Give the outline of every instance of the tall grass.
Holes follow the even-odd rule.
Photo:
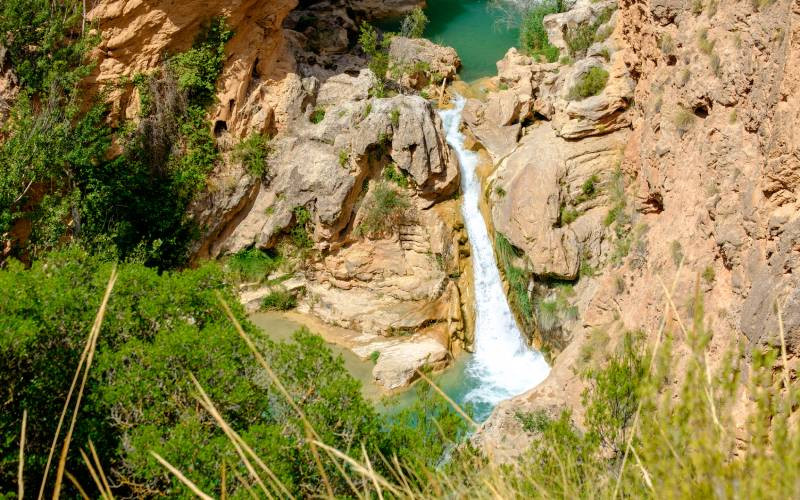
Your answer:
[[[779,350],[753,348],[748,355],[731,345],[717,363],[710,363],[712,332],[706,320],[699,285],[687,309],[678,308],[673,298],[677,277],[669,289],[661,282],[665,312],[656,330],[645,334],[625,333],[619,346],[597,346],[586,366],[576,366],[588,382],[583,401],[586,418],[583,428],[577,426],[568,410],[554,415],[542,411],[517,415],[523,428],[534,435],[530,449],[512,464],[502,464],[464,442],[436,467],[411,468],[396,456],[370,456],[362,444],[359,454],[325,444],[277,374],[220,296],[220,305],[267,377],[304,424],[307,442],[326,487],[325,498],[336,498],[324,465],[331,466],[344,477],[353,498],[795,498],[800,496],[800,435],[795,420],[800,398],[795,372],[789,365],[783,323],[778,324]],[[249,477],[242,477],[232,468],[235,477],[253,497],[292,498],[290,491],[235,429],[235,423],[226,422],[202,385],[189,373],[196,392],[195,399],[232,444]],[[74,377],[88,371],[105,309],[114,281],[113,274]],[[80,450],[101,498],[111,498],[112,491],[90,441],[91,458]],[[159,463],[199,498],[212,498],[176,467],[154,452]],[[63,451],[53,497],[58,497],[62,476],[75,480],[63,467]],[[424,375],[419,375],[458,411],[462,410]],[[83,388],[82,383],[73,410],[70,427],[74,425]],[[67,433],[61,450],[68,450],[71,432]],[[77,491],[86,499],[87,492],[74,481]],[[219,481],[224,485],[227,479],[224,466]],[[71,392],[61,418],[68,412]],[[743,415],[741,426],[734,414]],[[780,304],[776,304],[779,319],[782,314]]]

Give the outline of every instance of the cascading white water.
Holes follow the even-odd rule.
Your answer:
[[[455,149],[459,161],[463,196],[462,211],[471,246],[474,278],[476,316],[474,353],[466,372],[475,379],[475,387],[466,395],[465,400],[472,403],[495,405],[500,401],[524,392],[539,384],[548,374],[550,369],[540,353],[530,349],[524,342],[504,293],[491,242],[479,205],[481,183],[476,173],[478,155],[464,148],[464,136],[460,131],[461,115],[465,102],[464,97],[456,96],[454,109],[439,111],[446,132],[447,142]]]

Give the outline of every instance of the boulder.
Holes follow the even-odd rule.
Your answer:
[[[417,376],[417,370],[424,368],[439,369],[443,368],[447,363],[449,356],[447,349],[434,339],[423,336],[415,338],[376,349],[379,354],[376,365],[373,369],[373,377],[380,385],[390,390],[399,388],[409,385]]]

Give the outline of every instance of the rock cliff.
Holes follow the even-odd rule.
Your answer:
[[[576,280],[570,301],[575,317],[562,321],[550,378],[532,391],[499,405],[475,441],[505,460],[524,450],[527,437],[514,414],[537,409],[572,408],[575,421],[581,423],[580,397],[583,387],[578,372],[586,354],[612,347],[623,331],[642,330],[652,339],[669,313],[663,286],[672,287],[680,320],[691,323],[691,299],[698,288],[705,303],[705,318],[713,330],[712,352],[720,353],[732,346],[779,345],[777,311],[781,311],[790,361],[794,367],[800,347],[800,304],[795,270],[798,264],[798,149],[793,133],[799,115],[796,61],[799,53],[800,9],[795,1],[677,3],[669,0],[624,0],[609,19],[610,36],[568,65],[538,63],[512,49],[498,65],[499,75],[492,83],[498,90],[474,105],[467,125],[498,163],[489,181],[493,223],[524,255],[532,288],[545,298],[557,288],[548,285],[549,278]],[[568,27],[595,18],[605,5],[579,1],[567,12],[546,17],[551,42],[563,49]],[[577,74],[599,64],[609,71],[608,84],[600,94],[577,101],[568,98]],[[611,336],[603,345],[592,340],[601,329]],[[549,319],[538,315],[540,326]]]

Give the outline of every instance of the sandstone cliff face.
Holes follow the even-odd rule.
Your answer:
[[[625,330],[640,329],[653,338],[667,312],[662,285],[671,286],[682,322],[690,322],[691,307],[684,307],[698,287],[705,301],[706,319],[713,329],[712,352],[719,353],[738,342],[748,348],[779,344],[775,303],[779,303],[793,367],[800,351],[800,299],[795,269],[798,263],[798,145],[793,137],[798,117],[798,61],[800,8],[792,1],[689,4],[667,0],[622,1],[612,20],[616,28],[606,44],[610,52],[609,85],[600,95],[565,105],[555,97],[569,91],[569,74],[586,65],[581,59],[570,68],[534,63],[512,50],[498,65],[500,82],[510,86],[479,105],[468,126],[499,161],[492,180],[503,189],[491,194],[493,222],[526,255],[535,279],[550,275],[574,280],[581,260],[598,269],[597,276],[579,276],[573,300],[580,318],[564,330],[566,346],[555,358],[551,376],[535,390],[499,405],[475,440],[501,458],[512,458],[528,441],[514,413],[541,408],[573,407],[576,423],[582,422],[580,407],[582,350],[599,348],[590,344],[592,330],[601,329],[611,334],[610,348]],[[487,119],[522,137],[517,143],[495,141],[488,135]],[[587,203],[576,188],[594,172],[603,189]],[[551,27],[584,14],[589,6],[579,2],[570,12],[549,17],[545,24]],[[563,202],[578,216],[565,227],[556,212]],[[626,216],[605,226],[599,222],[617,205]],[[522,119],[531,107],[543,122],[527,124]],[[551,30],[551,40],[558,45],[560,30]],[[684,351],[679,344],[676,348],[677,363]],[[623,190],[611,183],[620,178]]]

